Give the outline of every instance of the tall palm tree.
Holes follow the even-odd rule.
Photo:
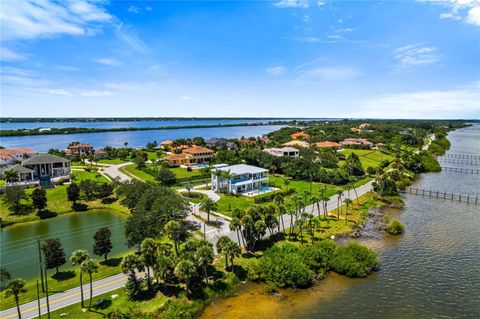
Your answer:
[[[147,283],[149,288],[151,289],[151,278],[150,271],[152,267],[154,267],[156,261],[157,255],[157,250],[158,246],[156,242],[152,239],[150,238],[145,238],[141,244],[141,253],[143,258],[143,262],[147,270]]]
[[[215,201],[213,201],[210,197],[206,197],[200,204],[200,209],[207,213],[207,221],[210,222],[210,213],[216,211],[218,208],[218,206]]]
[[[348,213],[350,205],[354,202],[349,198],[346,198],[344,201],[344,202],[346,206],[346,213],[345,211],[346,216],[345,220],[345,224],[347,224],[348,220]]]
[[[236,217],[234,217],[230,220],[229,227],[231,231],[236,231],[237,235],[237,240],[239,245],[241,245],[240,234],[240,226],[241,228],[240,220]]]
[[[343,196],[343,192],[340,188],[339,191],[338,189],[336,193],[337,195],[337,219],[338,221],[340,217],[340,213],[341,205],[340,207],[341,200],[342,194]]]
[[[80,267],[82,263],[86,260],[90,258],[88,251],[84,250],[75,250],[72,254],[70,258],[70,260],[71,264],[75,266],[79,266],[80,274],[80,282],[81,302],[81,306],[83,309],[84,305],[84,301],[83,284],[83,269]]]
[[[234,242],[232,241],[228,243],[224,249],[226,255],[228,255],[230,259],[231,269],[232,272],[234,272],[234,259],[235,257],[239,257],[241,253],[241,247]]]
[[[190,260],[181,260],[177,265],[174,270],[175,275],[179,278],[180,281],[185,283],[187,294],[190,292],[190,283],[191,279],[195,274],[196,273],[195,266]]]
[[[349,179],[350,188],[353,189],[357,201],[357,205],[359,205],[359,199],[357,191],[353,184],[353,183],[355,180],[355,178],[351,177]]]
[[[317,209],[318,217],[320,217],[320,198],[316,196],[312,196],[311,198],[312,212],[311,212],[313,215],[316,206]]]
[[[188,195],[191,199],[191,191],[193,188],[193,184],[190,182],[188,182],[185,187],[186,188],[188,192]]]
[[[90,309],[92,304],[93,292],[93,273],[97,272],[99,266],[95,259],[91,259],[89,258],[82,262],[80,266],[81,270],[84,271],[89,274],[90,293],[89,304],[88,309]]]
[[[14,279],[8,283],[6,288],[5,291],[5,297],[7,298],[12,295],[14,296],[15,301],[17,309],[18,317],[20,319],[21,319],[21,313],[19,305],[19,296],[21,293],[25,293],[28,291],[25,287],[26,283],[24,280],[20,279]]]

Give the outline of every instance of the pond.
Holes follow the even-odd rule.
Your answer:
[[[0,231],[0,245],[1,249],[0,260],[2,266],[6,267],[11,274],[13,278],[20,277],[26,279],[38,277],[39,273],[39,261],[37,239],[44,240],[50,238],[59,238],[65,251],[67,262],[61,269],[65,270],[71,267],[68,260],[72,252],[77,249],[87,249],[93,256],[93,235],[100,227],[107,227],[111,230],[112,234],[111,240],[113,245],[112,256],[128,250],[124,234],[125,217],[119,214],[106,211],[71,213],[48,219],[37,222],[15,225],[7,228]],[[104,257],[94,256],[98,259],[102,259]]]

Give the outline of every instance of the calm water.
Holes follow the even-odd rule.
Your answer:
[[[480,318],[480,205],[425,198],[409,195],[404,197],[406,206],[403,210],[389,210],[387,213],[401,220],[406,226],[406,233],[398,237],[379,234],[362,241],[378,252],[382,263],[381,270],[365,279],[349,279],[338,275],[332,274],[311,289],[282,291],[283,299],[278,300],[267,294],[261,285],[247,285],[234,297],[216,302],[205,311],[202,318],[359,318]],[[415,181],[415,187],[465,194],[480,195],[480,176],[447,172],[423,174]],[[450,153],[471,154],[480,155],[480,130],[462,129],[450,134],[449,138],[452,143]]]
[[[213,137],[235,138],[255,136],[259,136],[277,130],[283,126],[271,125],[262,125],[260,126],[248,126],[230,127],[170,129],[162,130],[140,131],[110,132],[89,133],[75,134],[49,135],[30,136],[4,137],[0,138],[0,145],[7,148],[12,148],[27,147],[42,152],[47,152],[50,148],[65,149],[71,141],[78,141],[88,143],[97,148],[108,146],[117,147],[123,147],[126,141],[129,147],[143,147],[149,142],[156,140],[158,142],[169,139],[188,138],[200,136],[206,139]],[[194,124],[199,124],[195,121]]]
[[[194,119],[165,120],[159,121],[114,121],[116,122],[108,121],[76,122],[22,122],[0,123],[0,130],[32,129],[41,127],[44,128],[64,128],[68,127],[87,128],[115,128],[128,127],[145,128],[152,127],[175,126],[207,125],[229,124],[244,123],[266,123],[274,119],[199,119]],[[280,120],[295,120],[292,118],[288,118]]]
[[[50,219],[44,220],[38,222],[25,224],[9,227],[0,231],[0,242],[1,246],[0,263],[9,270],[13,277],[30,278],[34,278],[38,276],[38,258],[37,239],[59,238],[65,251],[67,259],[67,264],[60,269],[66,269],[70,268],[68,259],[73,251],[77,249],[87,249],[92,255],[93,239],[94,232],[101,227],[107,227],[111,230],[112,234],[111,240],[113,245],[112,256],[127,250],[124,234],[124,230],[125,218],[117,214],[104,212],[82,212],[63,215]],[[102,261],[104,257],[96,256],[96,258]]]

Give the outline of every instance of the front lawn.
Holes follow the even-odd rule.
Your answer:
[[[391,161],[395,158],[393,156],[382,153],[380,150],[360,150],[348,149],[344,149],[341,153],[348,157],[352,152],[358,155],[362,164],[363,168],[372,167],[378,167],[382,161],[387,160]]]
[[[98,173],[94,172],[90,172],[82,170],[73,170],[71,171],[72,175],[72,179],[75,183],[79,183],[83,180],[93,180],[96,182],[107,183],[108,181],[105,177]]]
[[[127,165],[120,168],[120,171],[134,178],[136,178],[145,181],[155,181],[155,177],[141,170],[137,169],[137,165],[135,164],[129,164],[131,165]]]
[[[174,167],[176,168],[170,168],[170,170],[174,173],[177,178],[187,178],[196,176],[200,176],[202,175],[202,171],[197,169],[198,170],[194,170],[188,171],[187,169],[179,167]]]

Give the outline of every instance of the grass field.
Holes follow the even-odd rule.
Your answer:
[[[120,168],[120,171],[132,177],[137,178],[144,181],[155,181],[155,177],[147,173],[136,168],[137,164],[131,164]]]
[[[78,183],[84,180],[88,179],[96,181],[96,182],[107,183],[108,181],[105,177],[100,174],[98,174],[94,172],[90,172],[79,170],[73,170],[71,171],[72,175],[72,180]]]
[[[195,170],[187,171],[187,169],[179,167],[174,167],[176,168],[170,168],[171,171],[175,174],[177,178],[185,178],[197,176],[201,176],[202,174],[201,170]]]
[[[345,149],[340,153],[345,155],[346,156],[351,155],[349,154],[354,153],[358,155],[362,164],[364,168],[371,167],[378,167],[383,160],[388,160],[390,161],[394,159],[392,156],[385,154],[378,150],[361,150]]]
[[[118,159],[99,159],[98,162],[100,164],[119,164],[127,162],[127,161],[122,160],[117,158]]]

